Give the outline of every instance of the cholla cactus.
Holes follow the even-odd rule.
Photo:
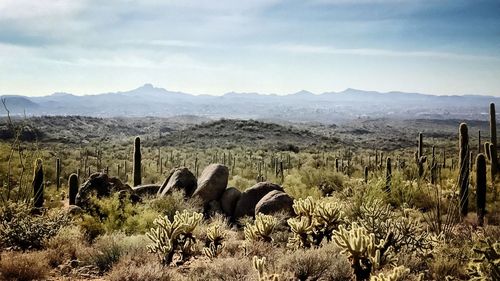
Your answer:
[[[160,256],[162,263],[167,265],[171,263],[174,255],[176,253],[180,254],[180,258],[181,260],[192,251],[192,247],[196,241],[193,232],[202,219],[204,215],[194,212],[189,212],[185,210],[181,213],[177,211],[172,222],[166,217],[159,216],[154,222],[157,228],[152,228],[146,235],[151,239],[153,243],[147,246],[148,250],[153,253],[156,253]]]
[[[313,229],[312,221],[306,217],[299,217],[295,218],[290,218],[287,222],[293,232],[293,236],[289,239],[288,244],[291,248],[297,246],[307,248],[311,247],[313,241],[312,237]]]
[[[298,216],[287,221],[293,233],[293,237],[289,238],[289,245],[309,248],[312,244],[319,246],[325,237],[330,242],[333,232],[343,220],[343,214],[340,210],[340,207],[331,202],[326,201],[326,199],[319,200],[315,200],[311,197],[307,197],[306,199],[299,199],[294,201],[293,209]]]
[[[245,239],[247,240],[256,241],[261,240],[267,242],[272,242],[272,238],[271,235],[274,229],[278,222],[276,218],[270,215],[265,215],[260,213],[255,216],[255,220],[254,224],[247,224],[244,229]]]
[[[376,276],[372,276],[369,281],[393,281],[404,280],[405,277],[410,273],[410,269],[403,267],[405,266],[399,266],[391,270],[391,272],[387,273],[381,273]]]
[[[333,232],[343,220],[342,218],[343,214],[340,210],[339,206],[332,203],[333,202],[328,202],[324,201],[318,201],[316,204],[313,215],[314,221],[314,233],[321,239],[326,238],[330,242]],[[322,241],[317,241],[319,243]]]
[[[358,220],[359,224],[375,235],[375,242],[378,243],[382,240],[387,240],[388,235],[391,234],[391,246],[396,253],[404,249],[404,250],[421,254],[425,254],[429,250],[433,248],[435,240],[423,225],[420,220],[411,216],[413,209],[405,209],[400,213],[393,212],[390,205],[385,203],[381,200],[373,200],[363,204],[361,207],[361,212]]]
[[[221,253],[225,246],[226,245],[222,242],[224,239],[225,233],[220,229],[220,225],[215,224],[207,229],[207,240],[205,244],[206,245],[203,249],[203,253],[210,259],[212,259],[216,257]]]
[[[471,278],[470,280],[478,281],[493,280],[500,280],[500,242],[493,242],[488,238],[485,240],[481,240],[479,244],[472,249],[475,253],[480,255],[479,258],[475,259],[469,264],[468,273]]]
[[[315,206],[315,200],[310,196],[305,199],[298,199],[294,201],[293,208],[295,213],[299,216],[312,216]]]
[[[343,225],[339,226],[339,230],[334,231],[334,240],[337,245],[344,249],[343,252],[348,253],[355,276],[357,281],[364,280],[368,280],[373,269],[377,269],[382,265],[389,262],[390,256],[386,254],[391,250],[390,242],[392,238],[390,234],[386,239],[376,243],[376,239],[374,233],[369,233],[364,227],[360,226],[356,223],[353,223],[350,230],[347,230]]]
[[[279,281],[279,275],[277,274],[269,274],[265,272],[265,268],[266,258],[264,257],[259,259],[257,256],[254,256],[252,262],[253,260],[253,264],[254,268],[258,271],[259,278],[258,281]]]

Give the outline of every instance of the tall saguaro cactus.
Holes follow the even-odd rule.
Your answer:
[[[56,184],[57,190],[59,190],[61,185],[60,180],[61,167],[60,162],[60,158],[57,158],[56,161]]]
[[[417,151],[415,155],[415,158],[418,169],[418,175],[420,179],[423,176],[424,172],[424,164],[426,161],[426,156],[423,156],[423,137],[422,133],[419,133],[418,143],[418,147]]]
[[[386,192],[390,192],[391,190],[391,183],[392,173],[391,158],[389,157],[387,157],[386,164]]]
[[[486,210],[486,183],[487,179],[486,174],[486,160],[484,154],[481,153],[476,156],[476,202],[478,222],[478,226],[483,226],[484,222],[484,217]]]
[[[469,192],[468,188],[469,180],[469,161],[468,144],[469,140],[468,133],[468,128],[465,123],[461,123],[459,130],[459,170],[460,172],[459,176],[460,198],[460,208],[462,216],[466,216],[468,212],[468,200]]]
[[[140,137],[136,137],[135,139],[134,146],[133,168],[133,186],[137,186],[141,185],[142,180],[141,173],[141,156],[140,141]]]
[[[364,177],[365,185],[368,181],[368,177],[369,173],[368,166],[365,166],[364,169]]]
[[[496,123],[496,117],[495,104],[491,102],[490,107],[490,141],[493,146],[491,152],[490,150],[491,156],[491,172],[493,176],[494,178],[498,172],[498,167],[497,148],[497,144]]]
[[[75,202],[77,194],[79,189],[78,176],[78,175],[74,173],[72,174],[71,174],[68,181],[69,193],[69,205],[75,205]]]
[[[43,166],[42,161],[39,157],[35,162],[34,169],[33,180],[32,184],[33,190],[34,206],[35,208],[39,208],[43,207],[44,199],[44,187],[43,180],[44,182]]]

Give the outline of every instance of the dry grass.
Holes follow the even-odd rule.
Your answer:
[[[8,281],[19,281],[42,280],[48,275],[50,267],[49,266],[44,252],[29,252],[25,253],[13,252],[9,252],[1,255],[0,266],[0,279]]]
[[[285,255],[277,262],[278,271],[292,275],[295,280],[321,280],[330,281],[351,280],[352,276],[352,272],[350,264],[346,256],[340,253],[340,249],[333,245],[333,243],[329,243],[320,248],[294,251]]]

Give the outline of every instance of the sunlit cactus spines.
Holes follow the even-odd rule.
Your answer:
[[[255,220],[254,224],[249,224],[245,226],[244,230],[245,240],[252,241],[256,241],[273,242],[271,235],[278,222],[276,218],[271,215],[267,215],[260,213],[255,216]]]
[[[213,259],[217,257],[223,250],[225,246],[224,242],[223,241],[225,237],[225,233],[221,230],[221,226],[217,224],[214,224],[207,229],[207,240],[203,249],[203,253],[210,259]]]
[[[136,137],[134,143],[134,147],[133,168],[133,186],[137,186],[141,185],[142,181],[142,175],[141,177],[142,172],[141,165],[141,157],[142,159],[141,150],[141,142],[140,137]]]
[[[154,220],[155,227],[150,229],[150,231],[146,233],[147,236],[153,243],[146,246],[151,253],[157,253],[163,265],[169,265],[172,261],[173,257],[176,252],[180,253],[182,258],[187,258],[192,252],[192,248],[196,243],[196,239],[193,232],[203,218],[203,214],[202,214],[185,210],[182,212],[177,211],[172,221],[171,222],[167,216],[161,216]]]
[[[486,189],[487,191],[486,160],[484,154],[481,153],[476,156],[476,203],[478,222],[478,226],[483,226],[484,222],[484,217],[486,210]]]
[[[289,246],[294,247],[302,247],[307,248],[313,246],[311,245],[319,246],[325,238],[329,242],[332,238],[333,232],[343,221],[343,213],[340,206],[325,199],[316,200],[311,197],[306,197],[308,198],[295,200],[293,206],[294,212],[298,217],[291,218],[287,221],[293,233],[293,237],[289,238]]]
[[[459,129],[459,175],[460,201],[460,211],[462,216],[466,216],[468,212],[469,182],[469,142],[468,129],[467,124],[461,122]]]

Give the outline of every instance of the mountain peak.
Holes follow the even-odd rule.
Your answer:
[[[290,95],[301,96],[310,96],[315,94],[306,90],[302,90],[300,91],[292,94]]]
[[[49,96],[54,97],[61,97],[74,96],[74,95],[69,93],[63,92],[56,92],[52,94]]]

